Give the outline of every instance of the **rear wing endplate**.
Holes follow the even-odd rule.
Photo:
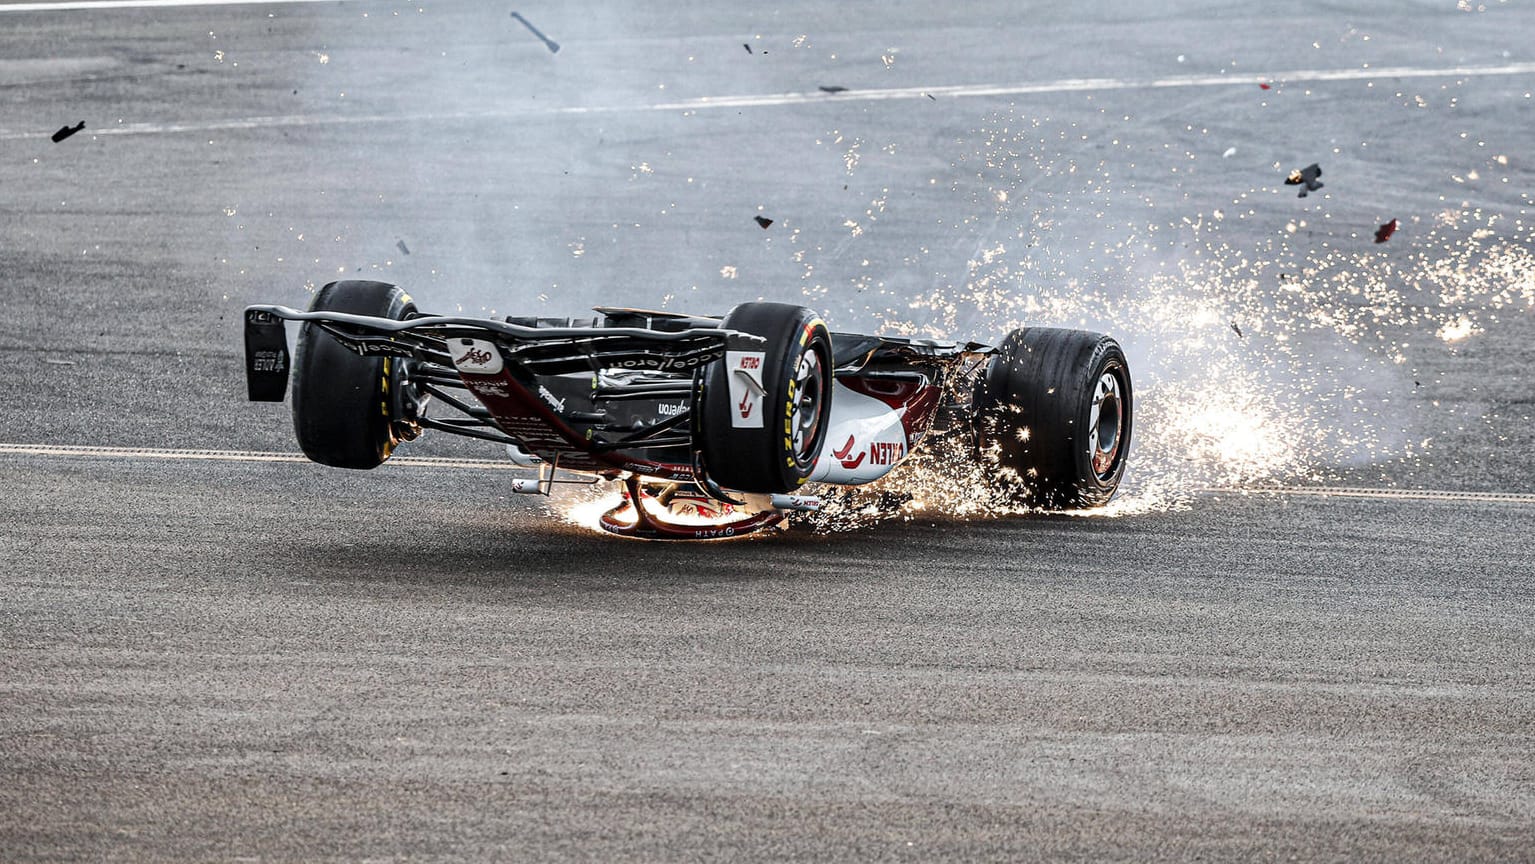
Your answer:
[[[248,397],[251,401],[282,402],[285,396],[291,363],[283,320],[267,311],[247,308],[245,318],[245,344]]]

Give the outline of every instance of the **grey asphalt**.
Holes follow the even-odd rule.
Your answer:
[[[800,527],[768,540],[689,546],[614,541],[507,492],[507,472],[397,465],[357,474],[302,464],[0,453],[0,861],[323,860],[1532,860],[1535,851],[1535,624],[1528,503],[1206,494],[1121,517],[914,518],[831,535]],[[1028,9],[887,4],[875,12],[797,3],[687,8],[592,3],[517,7],[560,51],[486,3],[354,3],[0,14],[0,277],[9,325],[0,337],[0,442],[291,452],[286,407],[243,403],[236,320],[246,302],[305,303],[305,285],[358,273],[400,282],[433,309],[567,314],[601,301],[715,312],[754,296],[811,303],[845,328],[926,314],[910,302],[975,276],[974,258],[1003,240],[1124,291],[1154,264],[1200,251],[1165,226],[1244,200],[1218,234],[1226,246],[1313,264],[1395,214],[1405,228],[1380,251],[1400,280],[1447,260],[1429,227],[1462,244],[1483,226],[1527,254],[1529,72],[1257,84],[1258,71],[1497,68],[1528,61],[1535,13],[1509,5],[1409,4],[1357,14],[1323,4]],[[1506,304],[1484,291],[1422,300],[1438,313],[1473,315],[1485,332],[1452,346],[1433,336],[1441,316],[1385,325],[1339,350],[1332,335],[1295,334],[1374,369],[1395,407],[1362,420],[1429,447],[1400,458],[1318,459],[1306,475],[1390,486],[1532,492],[1530,278],[1515,254]],[[986,339],[1010,316],[969,307],[918,321]],[[1138,431],[1158,477],[1199,481],[1148,424]],[[1283,171],[1321,159],[1327,196],[1297,202]],[[1128,225],[1161,229],[1141,257],[1111,258],[1108,239]],[[1154,373],[1161,330],[1121,334]],[[495,457],[477,445],[424,440],[411,453]],[[1247,76],[1236,84],[1152,85],[1166,76]],[[766,104],[714,107],[701,98],[778,93]],[[1039,92],[979,96],[981,85],[1033,83]],[[1015,170],[984,163],[1010,151],[1028,164]],[[87,128],[58,144],[47,136],[84,119]]]

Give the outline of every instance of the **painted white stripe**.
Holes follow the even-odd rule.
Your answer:
[[[337,2],[342,0],[60,0],[60,2],[26,2],[10,4],[0,4],[0,13],[21,12],[100,10],[175,7],[254,5],[276,5],[300,3]]]
[[[647,106],[648,110],[695,110],[707,108],[755,107],[829,101],[871,101],[933,97],[980,97],[1148,89],[1255,86],[1261,83],[1279,84],[1406,78],[1479,77],[1535,74],[1535,61],[1491,66],[1463,66],[1440,68],[1412,67],[1389,67],[1333,70],[1298,70],[1245,74],[1188,75],[1146,79],[1088,78],[1009,84],[968,85],[857,90],[827,93],[821,91],[748,96],[709,97]],[[563,109],[574,113],[609,111],[619,109],[593,108],[589,109]]]
[[[308,458],[299,453],[149,448],[136,448],[66,445],[0,444],[0,455],[38,456],[60,458],[102,458],[129,461],[156,460],[179,460],[233,462],[306,463]],[[506,460],[479,460],[433,457],[393,457],[385,464],[415,467],[492,470],[526,470]]]
[[[277,115],[179,123],[131,123],[83,130],[83,136],[157,135],[292,127],[416,123],[442,123],[558,115],[592,115],[644,112],[692,112],[731,108],[757,108],[833,102],[887,101],[907,99],[993,97],[1082,92],[1177,88],[1252,87],[1263,81],[1280,85],[1330,81],[1363,81],[1384,79],[1497,77],[1535,75],[1535,61],[1490,66],[1422,67],[1391,67],[1333,70],[1295,70],[1237,75],[1193,75],[1146,79],[1088,78],[1008,84],[954,85],[845,91],[831,94],[819,91],[753,95],[711,96],[670,102],[626,105],[553,107],[537,106],[469,111],[352,115]],[[52,129],[39,131],[0,130],[0,141],[34,138],[52,133]],[[291,2],[322,2],[318,0],[287,0]]]
[[[1449,490],[1389,489],[1354,487],[1261,486],[1257,487],[1213,487],[1201,490],[1208,494],[1309,496],[1318,497],[1364,498],[1386,500],[1475,501],[1477,502],[1535,504],[1535,494],[1500,492],[1482,492]]]
[[[301,454],[287,452],[237,451],[184,449],[0,443],[0,455],[37,456],[56,458],[103,458],[127,461],[168,460],[283,463],[305,463],[310,461]],[[1492,503],[1535,504],[1535,494],[1446,490],[1365,488],[1361,487],[1260,486],[1256,487],[1210,487],[1198,490],[1206,494],[1261,495],[1361,498],[1393,500],[1470,501]],[[412,457],[396,456],[385,465],[419,468],[434,468],[527,471],[507,460],[481,460],[434,457]]]

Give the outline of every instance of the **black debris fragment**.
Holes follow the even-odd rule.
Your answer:
[[[759,215],[753,217],[755,222],[762,228],[765,230],[772,224],[774,220]]]
[[[59,143],[84,129],[85,125],[84,120],[72,127],[67,125],[62,127],[51,136],[51,140],[55,143]]]
[[[1243,338],[1244,336],[1243,332],[1235,321],[1230,322],[1230,327],[1236,334],[1239,338]]]
[[[1398,228],[1398,220],[1393,218],[1392,220],[1379,226],[1374,236],[1374,242],[1378,244],[1387,242],[1392,236]]]
[[[407,255],[411,254],[410,251],[403,240],[397,240],[396,246],[403,254]]]
[[[744,48],[748,54],[752,54],[753,52],[749,44],[747,43],[742,43]]]
[[[1292,171],[1285,181],[1285,185],[1304,185],[1303,189],[1299,192],[1298,197],[1306,198],[1309,192],[1322,188],[1324,184],[1319,181],[1322,171],[1318,163],[1313,163],[1305,168]]]
[[[928,98],[933,101],[936,101],[936,99],[932,94],[928,93],[926,94],[922,94],[924,95]]]
[[[514,11],[510,13],[512,18],[520,22],[536,37],[543,42],[552,53],[557,53],[560,49],[560,45],[549,38],[539,30],[518,12]]]
[[[822,85],[817,89],[827,93],[838,93],[847,91],[849,88],[837,85]]]

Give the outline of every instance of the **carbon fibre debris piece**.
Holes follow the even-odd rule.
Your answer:
[[[755,222],[762,228],[765,230],[772,224],[774,220],[759,215],[753,217]]]
[[[537,28],[517,11],[510,12],[512,18],[518,21],[536,37],[544,43],[551,53],[558,53],[560,49],[560,45],[548,37]]]
[[[1305,187],[1299,191],[1298,197],[1306,198],[1309,192],[1322,188],[1324,184],[1319,181],[1322,171],[1318,163],[1313,163],[1305,168],[1293,170],[1285,180],[1285,185],[1301,185]]]
[[[58,143],[81,131],[85,128],[85,122],[81,121],[74,126],[64,126],[51,135],[51,139],[54,143]]]
[[[1387,242],[1393,235],[1397,229],[1399,224],[1398,220],[1394,218],[1389,221],[1379,226],[1376,231],[1374,237],[1374,242],[1378,244]]]

